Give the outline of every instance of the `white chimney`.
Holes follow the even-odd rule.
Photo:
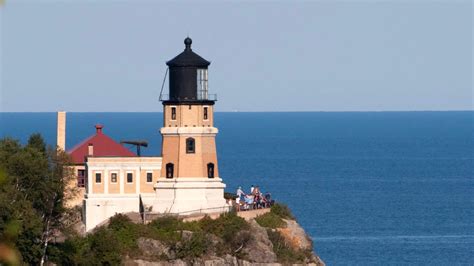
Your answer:
[[[94,147],[92,143],[89,143],[88,146],[88,156],[93,156],[94,154]]]
[[[66,112],[64,111],[61,111],[57,112],[57,147],[62,150],[64,151],[66,147],[65,148],[66,136]]]

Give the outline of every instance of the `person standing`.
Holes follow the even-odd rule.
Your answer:
[[[236,192],[236,193],[239,198],[243,195],[245,195],[245,194],[240,186],[239,186]]]

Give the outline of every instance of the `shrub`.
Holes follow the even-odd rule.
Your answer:
[[[175,216],[164,216],[156,219],[151,222],[147,227],[150,231],[147,236],[164,242],[168,244],[174,245],[181,239],[181,235],[178,231],[180,227],[181,221]]]
[[[117,214],[112,217],[109,220],[108,228],[112,229],[113,230],[120,230],[120,229],[129,227],[133,224],[130,218],[123,214]]]
[[[102,227],[92,234],[87,237],[90,242],[90,254],[85,254],[84,259],[87,259],[85,264],[92,265],[119,265],[122,260],[122,248],[117,238],[112,231],[106,228]]]
[[[198,257],[202,255],[206,252],[209,242],[204,233],[202,232],[195,232],[192,236],[188,241],[183,241],[180,246],[179,244],[177,247],[176,256],[179,258],[193,258]]]
[[[182,222],[178,217],[170,215],[166,215],[166,216],[159,217],[154,220],[150,223],[150,226],[156,229],[160,230],[175,231],[179,229],[180,225]]]
[[[206,232],[212,233],[219,237],[223,238],[225,242],[232,239],[239,231],[247,229],[248,225],[246,221],[242,218],[238,216],[233,212],[228,212],[230,213],[225,213],[221,215],[216,219],[212,220],[211,218],[207,217],[200,220],[200,227]]]
[[[120,265],[122,260],[122,252],[121,245],[112,231],[105,227],[101,227],[85,237],[77,236],[68,238],[64,243],[52,244],[49,248],[50,252],[49,260],[59,265]]]
[[[294,220],[295,219],[289,208],[285,205],[280,203],[275,203],[271,208],[271,213],[272,213],[282,218],[286,219],[290,219]]]
[[[87,254],[91,253],[90,247],[90,243],[87,238],[82,237],[78,236],[67,238],[64,243],[51,244],[48,248],[49,253],[48,255],[48,259],[58,265],[86,265],[86,261]]]
[[[138,248],[137,244],[137,240],[140,236],[141,232],[140,228],[143,227],[139,224],[136,224],[131,221],[130,218],[125,215],[121,214],[117,214],[109,219],[109,224],[107,229],[113,233],[117,240],[120,245],[121,250],[125,253],[130,253]]]
[[[286,227],[286,222],[282,220],[282,218],[274,213],[270,212],[256,217],[255,220],[259,225],[264,227],[271,228],[275,229],[276,228]]]
[[[242,245],[248,242],[251,237],[252,236],[248,233],[249,225],[244,219],[240,217],[234,212],[229,212],[221,215],[216,219],[214,220],[208,217],[205,217],[199,221],[199,225],[205,233],[213,234],[222,239],[223,239],[223,244],[217,247],[218,252],[223,254],[228,253],[232,253],[236,250]]]

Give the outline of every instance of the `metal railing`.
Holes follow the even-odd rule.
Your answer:
[[[179,100],[192,101],[202,101],[206,100],[211,101],[217,101],[217,94],[199,94],[199,92],[196,99],[180,99]],[[162,101],[178,100],[178,99],[176,99],[170,98],[170,95],[168,94],[161,94],[159,100]]]
[[[203,208],[186,211],[175,213],[166,212],[162,213],[156,213],[151,210],[143,205],[143,203],[140,203],[140,213],[142,220],[143,224],[150,222],[157,217],[172,216],[181,217],[185,216],[183,217],[194,215],[203,215],[217,213],[224,213],[229,212],[233,210],[233,206],[227,206],[207,208]]]

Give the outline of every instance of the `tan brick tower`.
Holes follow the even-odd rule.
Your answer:
[[[229,210],[223,196],[225,185],[219,177],[215,137],[218,131],[214,126],[213,108],[216,100],[215,95],[208,94],[208,67],[210,63],[192,51],[191,47],[192,41],[189,37],[185,39],[185,50],[167,63],[169,70],[169,95],[160,95],[164,108],[163,126],[161,130],[162,138],[162,165],[161,176],[155,185],[156,199],[152,211],[161,213],[165,212],[172,213],[190,214],[196,212],[221,212]]]

